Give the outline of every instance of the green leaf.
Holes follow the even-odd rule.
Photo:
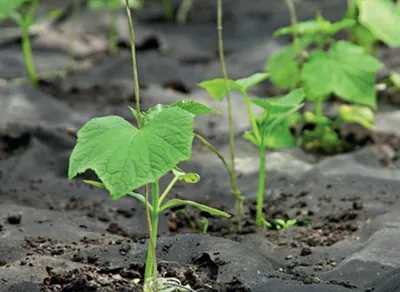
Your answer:
[[[113,116],[92,119],[79,130],[77,144],[73,150],[70,158],[68,176],[70,180],[78,174],[88,169],[94,170],[111,195],[113,199],[117,199],[142,186],[156,181],[165,174],[173,169],[173,167],[181,161],[190,159],[193,136],[193,121],[194,115],[177,107],[163,108],[150,109],[147,113],[153,112],[147,115],[147,120],[140,130],[121,117]]]
[[[351,32],[352,34],[353,39],[354,37],[357,45],[358,44],[370,51],[374,48],[375,45],[378,40],[366,27],[358,23],[352,28]]]
[[[367,54],[363,48],[344,41],[340,41],[331,47],[328,53],[321,51],[316,51],[309,55],[309,60],[303,65],[302,75],[302,79],[306,92],[307,96],[310,100],[323,99],[332,93],[345,100],[355,103],[376,107],[375,78],[376,73],[383,66],[378,60]]]
[[[218,78],[212,80],[204,81],[198,84],[198,86],[203,88],[215,99],[219,101],[222,101],[227,94],[226,88],[225,85],[225,80],[222,78]],[[230,91],[235,90],[241,90],[241,86],[234,81],[229,79],[228,80],[228,84]]]
[[[64,10],[62,9],[55,9],[45,14],[45,18],[53,20],[59,18],[64,12]]]
[[[245,91],[251,87],[263,81],[269,77],[270,75],[270,73],[257,73],[245,78],[237,79],[235,82],[240,86],[242,91]]]
[[[0,0],[0,20],[2,20],[10,16],[10,14],[20,7],[25,2],[30,0]]]
[[[371,130],[375,129],[374,122],[374,114],[372,110],[368,107],[356,105],[342,105],[339,110],[340,116],[344,121],[349,122],[357,123],[366,128]]]
[[[359,0],[357,3],[360,11],[359,18],[360,23],[364,25],[369,30],[379,39],[384,42],[388,45],[392,47],[396,47],[400,46],[400,14],[398,10],[394,4],[392,0]]]
[[[226,218],[230,218],[232,216],[231,215],[227,213],[217,209],[198,203],[192,201],[177,199],[172,199],[167,202],[160,208],[160,212],[161,212],[169,208],[174,207],[185,205],[189,206],[194,207],[200,210],[208,213],[215,216],[221,216]]]
[[[312,37],[306,36],[301,38],[299,44],[300,44],[297,50],[293,45],[284,47],[280,50],[273,52],[270,56],[266,65],[266,71],[269,71],[271,74],[271,80],[275,86],[281,89],[287,89],[294,88],[298,83],[300,79],[300,72],[298,64],[296,60],[297,54],[302,51],[308,46],[312,43]]]
[[[271,108],[276,107],[288,107],[290,108],[298,105],[303,101],[305,97],[305,93],[303,89],[301,88],[293,90],[284,96],[280,97],[276,97],[267,99],[257,98],[252,99],[251,102],[261,107],[266,110],[271,110]]]
[[[175,169],[172,169],[173,174],[180,180],[182,180],[186,182],[187,183],[192,183],[192,184],[196,183],[200,181],[200,176],[196,173],[186,173],[177,167],[173,168]]]
[[[228,79],[228,84],[230,92],[231,91],[237,90],[242,92],[264,80],[271,75],[268,73],[256,73],[246,78],[237,79],[236,81]],[[225,80],[222,78],[218,78],[212,80],[204,81],[198,84],[200,88],[201,87],[207,90],[208,93],[215,99],[221,101],[223,100],[227,93],[225,85]]]
[[[197,115],[210,114],[218,114],[221,112],[196,101],[192,100],[182,100],[177,102],[176,102],[171,105],[173,107],[178,107],[191,113],[197,116]]]

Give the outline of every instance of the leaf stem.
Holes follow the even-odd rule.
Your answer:
[[[255,116],[252,109],[251,104],[251,99],[248,94],[247,91],[242,91],[242,93],[244,97],[246,106],[252,129],[253,133],[254,133],[257,140],[260,144],[262,138],[258,127],[256,121]]]
[[[300,50],[299,47],[299,40],[297,26],[297,19],[295,6],[293,2],[293,0],[285,0],[287,6],[289,10],[291,23],[293,32],[293,43],[296,53],[297,54],[298,54]]]
[[[218,42],[218,47],[219,55],[224,82],[227,94],[226,95],[228,111],[229,138],[231,165],[229,173],[230,177],[232,192],[236,200],[235,205],[235,216],[238,222],[241,222],[244,216],[243,197],[237,185],[236,173],[235,158],[234,134],[232,113],[232,109],[230,93],[227,70],[226,69],[224,54],[223,36],[222,15],[222,0],[217,0],[217,20]],[[224,159],[222,159],[226,167],[229,169]],[[219,155],[214,151],[221,159],[222,155]]]
[[[315,109],[315,113],[317,117],[322,117],[324,116],[323,111],[323,103],[322,99],[319,99],[315,101],[314,105]]]
[[[159,207],[158,205],[159,209],[163,201],[170,191],[175,184],[178,180],[179,178],[176,176],[175,176],[167,187],[162,194],[159,200]]]
[[[132,56],[133,74],[134,92],[136,100],[136,106],[137,116],[140,117],[140,95],[138,76],[137,67],[136,51],[135,42],[135,35],[134,31],[132,18],[130,9],[129,4],[129,0],[125,0],[126,11],[128,19],[130,35],[131,54]],[[141,124],[140,118],[137,121],[138,128],[140,128]]]
[[[158,229],[159,213],[159,185],[158,181],[152,184],[152,201],[153,209],[151,213],[151,230],[148,248],[147,255],[145,270],[145,282],[152,277],[156,276],[157,271],[156,258],[156,245]]]

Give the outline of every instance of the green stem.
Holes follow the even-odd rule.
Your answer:
[[[80,1],[82,0],[73,0],[72,24],[70,42],[68,48],[67,63],[66,67],[68,71],[71,67],[72,62],[73,58],[73,43],[76,41],[77,27],[80,11],[80,5],[81,7]]]
[[[171,0],[163,0],[164,12],[165,21],[168,22],[172,22],[173,18],[173,9]]]
[[[245,99],[245,102],[252,129],[253,132],[258,142],[261,144],[261,140],[262,138],[257,125],[254,113],[253,112],[251,105],[251,100],[246,91],[244,91],[242,92]]]
[[[295,6],[293,2],[293,0],[285,0],[286,4],[287,5],[289,10],[291,23],[293,31],[293,43],[296,53],[296,54],[300,53],[299,40],[297,28],[297,19]]]
[[[125,0],[126,11],[128,19],[130,35],[131,54],[132,56],[133,74],[134,92],[136,100],[136,106],[137,116],[140,117],[140,93],[138,77],[137,66],[136,52],[135,41],[135,35],[134,31],[132,18],[130,9],[129,4],[129,0]],[[138,118],[137,121],[138,128],[140,128],[141,124],[140,118]]]
[[[237,219],[240,220],[244,215],[244,209],[243,204],[244,198],[237,186],[236,183],[236,175],[234,171],[233,173],[225,159],[216,147],[215,147],[199,134],[195,133],[194,136],[203,143],[203,145],[216,154],[217,156],[221,161],[225,167],[230,177],[230,181],[232,193],[235,198],[236,202],[235,203],[235,215],[238,215]]]
[[[33,59],[32,49],[31,44],[29,32],[30,25],[33,23],[36,12],[38,6],[39,0],[34,0],[31,5],[27,14],[22,18],[20,23],[22,30],[22,48],[27,70],[28,76],[32,83],[34,87],[38,87],[38,81],[39,79],[35,67]]]
[[[315,113],[317,117],[322,117],[323,115],[323,102],[322,100],[318,100],[314,103],[315,109]]]
[[[176,175],[174,178],[167,187],[164,191],[160,197],[159,202],[158,200],[159,206],[158,205],[159,209],[163,201],[168,194],[169,192],[178,180],[179,179]]]
[[[117,18],[119,9],[119,5],[118,1],[110,0],[109,0],[110,6],[111,4],[110,17],[110,25],[109,40],[108,49],[110,54],[116,54],[117,52],[117,44],[116,44],[118,32],[117,27]]]
[[[31,45],[29,33],[29,29],[30,25],[29,24],[25,22],[22,27],[22,45],[23,53],[26,65],[28,76],[32,83],[34,87],[38,87],[38,77],[33,60],[32,50]]]
[[[145,281],[156,275],[157,270],[156,261],[156,246],[158,229],[159,213],[159,186],[158,181],[152,184],[152,201],[153,209],[151,213],[151,231],[148,248],[147,255],[145,270]]]
[[[232,113],[232,109],[230,93],[229,85],[228,80],[228,76],[225,63],[224,54],[223,38],[222,13],[222,0],[218,0],[217,5],[217,20],[218,42],[218,47],[219,55],[224,82],[227,94],[226,95],[228,111],[229,138],[231,165],[229,173],[230,177],[232,192],[236,200],[235,205],[235,216],[238,222],[241,222],[244,217],[243,197],[237,185],[235,159],[234,134]]]
[[[257,196],[256,215],[256,226],[264,226],[265,220],[263,212],[264,198],[265,187],[266,167],[266,149],[262,142],[261,144],[260,142],[259,151],[259,163],[260,161],[259,169],[258,190]]]

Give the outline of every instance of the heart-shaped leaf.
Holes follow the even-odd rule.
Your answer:
[[[149,109],[146,122],[140,130],[121,117],[113,116],[92,119],[79,130],[77,143],[70,157],[68,176],[70,180],[78,174],[90,169],[94,170],[111,195],[114,200],[123,196],[145,184],[155,182],[181,161],[190,159],[193,136],[193,121],[194,115],[177,107],[157,108]]]
[[[375,75],[382,65],[377,59],[367,54],[364,48],[352,44],[344,41],[340,41],[331,47],[328,53],[318,50],[309,55],[309,60],[303,65],[302,76],[302,81],[306,90],[307,98],[313,101],[326,97],[333,93],[345,100],[355,103],[376,107],[375,79]]]

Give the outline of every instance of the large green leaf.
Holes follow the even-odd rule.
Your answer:
[[[78,174],[90,169],[94,170],[111,195],[113,199],[117,199],[142,186],[156,181],[162,176],[173,169],[175,165],[181,161],[190,159],[193,136],[193,121],[194,115],[186,111],[176,107],[162,108],[158,107],[148,111],[147,120],[140,130],[121,117],[113,116],[92,119],[79,130],[77,143],[70,157],[68,176],[70,180]]]
[[[376,107],[375,79],[375,75],[382,65],[377,59],[367,54],[364,48],[352,44],[344,41],[338,41],[327,53],[318,50],[310,54],[308,62],[304,64],[302,72],[302,79],[308,99],[313,100],[322,99],[332,93],[345,100],[355,103]]]
[[[0,20],[7,18],[11,13],[17,9],[25,2],[30,1],[28,0],[0,0]]]
[[[300,71],[298,63],[296,60],[299,51],[303,51],[306,47],[312,43],[312,38],[308,36],[301,37],[299,44],[299,48],[295,48],[293,45],[287,46],[281,49],[276,51],[271,54],[266,65],[266,71],[269,71],[271,74],[271,80],[275,86],[281,89],[287,89],[294,88],[298,83],[300,79]]]
[[[259,83],[269,77],[271,75],[268,73],[256,73],[248,77],[235,80],[228,79],[228,86],[230,91],[238,90],[244,92],[249,88]],[[208,93],[215,99],[220,101],[223,100],[227,93],[225,84],[225,80],[222,78],[216,78],[216,79],[204,81],[198,84],[201,87],[207,90]]]
[[[300,104],[304,100],[305,96],[304,90],[301,88],[297,89],[296,89],[281,97],[276,97],[267,99],[259,98],[255,98],[251,100],[252,102],[253,103],[259,106],[268,111],[275,107],[286,107],[291,108],[296,106]]]
[[[189,206],[194,207],[200,210],[208,213],[215,216],[221,216],[226,218],[230,218],[232,216],[231,215],[227,213],[211,207],[198,203],[192,201],[177,199],[172,199],[167,202],[160,208],[160,212],[161,212],[169,208],[174,207],[185,205]]]
[[[392,0],[361,0],[357,1],[360,13],[359,16],[359,21],[375,35],[379,39],[384,42],[388,45],[394,47],[400,46],[400,16],[399,9],[395,5]]]

